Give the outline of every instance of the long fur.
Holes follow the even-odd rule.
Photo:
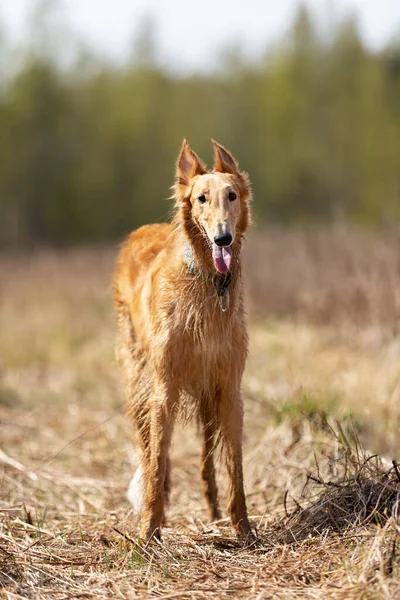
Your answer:
[[[229,509],[233,525],[239,534],[250,536],[251,532],[247,516],[243,487],[241,446],[243,411],[240,387],[247,354],[248,338],[243,302],[242,261],[242,240],[250,220],[249,204],[251,192],[248,176],[240,171],[236,162],[226,149],[214,142],[215,162],[212,174],[184,141],[177,165],[176,183],[174,187],[175,213],[171,223],[144,226],[130,234],[120,251],[114,278],[114,295],[119,331],[119,356],[123,365],[130,406],[130,412],[136,427],[138,445],[141,453],[141,464],[131,483],[128,496],[138,510],[143,503],[141,536],[148,540],[154,535],[159,536],[170,489],[170,473],[168,453],[174,422],[177,416],[197,418],[203,434],[201,473],[211,519],[220,518],[213,457],[217,439],[222,438],[230,483]],[[229,306],[225,313],[221,309],[217,290],[226,277],[216,272],[210,247],[210,232],[221,217],[223,210],[226,220],[234,226],[233,258],[230,270]],[[224,188],[231,185],[238,193],[237,204],[219,201]],[[209,206],[199,207],[194,193],[209,185]],[[195,272],[190,274],[185,257],[185,247],[189,247],[195,266]]]

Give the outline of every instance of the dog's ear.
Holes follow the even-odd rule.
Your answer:
[[[217,172],[232,174],[236,177],[236,181],[239,187],[243,200],[250,201],[252,196],[251,185],[248,175],[244,172],[239,170],[239,166],[237,162],[233,157],[229,151],[212,139],[214,150],[214,171]]]
[[[193,152],[185,139],[184,138],[177,162],[176,173],[176,182],[177,186],[188,186],[191,179],[197,175],[201,175],[207,172],[204,164],[198,156]]]
[[[214,150],[214,171],[217,172],[226,173],[234,175],[239,175],[239,169],[238,164],[229,151],[212,139]]]

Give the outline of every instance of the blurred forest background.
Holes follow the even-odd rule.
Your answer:
[[[121,65],[96,56],[80,45],[73,32],[67,31],[42,7],[32,13],[31,24],[24,48],[8,45],[6,31],[0,35],[0,248],[7,249],[118,239],[129,230],[146,222],[166,219],[172,204],[167,200],[174,173],[174,164],[183,137],[187,137],[194,150],[207,160],[211,160],[210,136],[230,148],[253,181],[257,223],[296,224],[346,222],[377,227],[388,226],[400,217],[400,39],[375,52],[363,42],[354,17],[331,24],[331,32],[322,31],[306,8],[299,9],[288,33],[256,60],[246,60],[238,44],[225,49],[217,59],[213,73],[182,74],[161,66],[157,58],[157,34],[151,20],[144,22],[128,61]],[[65,60],[65,51],[75,45],[75,60]]]

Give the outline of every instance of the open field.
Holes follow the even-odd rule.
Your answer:
[[[143,548],[137,537],[138,526],[124,495],[136,462],[132,428],[125,411],[122,377],[114,358],[115,331],[111,302],[111,276],[115,251],[104,248],[39,253],[32,256],[0,258],[0,598],[250,598],[259,600],[269,598],[400,598],[399,520],[400,476],[391,459],[400,459],[400,340],[398,329],[400,310],[400,256],[398,240],[372,237],[360,232],[318,232],[309,236],[275,232],[253,239],[247,252],[251,350],[244,383],[246,405],[244,464],[249,510],[259,540],[248,549],[235,540],[227,521],[208,524],[198,469],[200,450],[194,425],[176,429],[173,448],[173,487],[168,526],[164,531],[162,544]],[[219,480],[224,487],[224,468],[219,468]]]

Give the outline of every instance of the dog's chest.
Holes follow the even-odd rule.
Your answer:
[[[168,326],[154,339],[164,346],[165,366],[178,386],[189,391],[203,389],[227,376],[231,372],[241,372],[247,352],[247,333],[240,298],[235,293],[235,285],[230,288],[230,304],[221,308],[216,290],[211,286],[201,286],[197,288],[192,281],[183,294],[177,296],[175,291],[175,301],[162,302],[163,311],[161,321]]]
[[[230,353],[226,351],[230,346],[230,336],[224,336],[222,340],[217,336],[212,334],[212,335],[205,336],[203,340],[193,339],[191,340],[192,356],[192,360],[196,365],[199,364],[204,365],[206,369],[210,363],[214,363],[222,359],[225,354]]]
[[[179,338],[185,353],[186,358],[190,362],[205,364],[216,361],[225,354],[228,353],[232,343],[232,324],[227,316],[217,314],[217,317],[212,320],[199,318],[191,322],[187,322],[183,336]]]
[[[239,324],[227,315],[221,313],[211,321],[202,320],[201,322],[197,320],[190,327],[190,322],[186,324],[185,330],[175,338],[173,357],[173,367],[174,377],[179,381],[181,386],[192,392],[206,389],[225,377],[231,370],[241,370],[246,354],[246,335],[244,330],[241,334]],[[238,349],[237,339],[242,340]]]
[[[231,368],[233,364],[231,354],[231,344],[225,345],[218,340],[211,337],[201,343],[196,340],[192,340],[192,344],[188,346],[180,364],[176,366],[175,372],[180,383],[180,388],[184,389],[194,395],[198,395],[211,389],[221,380],[221,375]]]

